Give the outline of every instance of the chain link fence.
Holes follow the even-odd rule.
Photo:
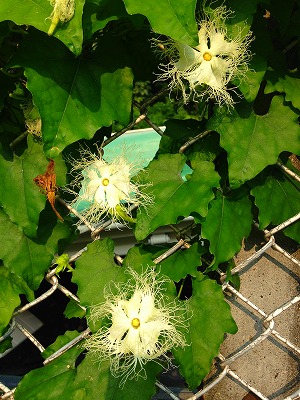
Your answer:
[[[270,355],[279,347],[288,356],[279,360],[283,369],[283,362],[289,363],[292,358],[299,369],[299,360],[300,348],[295,337],[290,337],[286,329],[277,328],[277,320],[286,314],[285,325],[292,323],[288,316],[288,312],[295,307],[300,300],[300,296],[291,294],[283,299],[280,294],[280,304],[270,311],[264,308],[263,301],[258,304],[250,299],[243,289],[249,275],[255,269],[262,258],[268,256],[270,249],[281,258],[281,266],[293,265],[292,279],[296,282],[300,269],[300,262],[296,254],[292,254],[277,243],[276,235],[292,224],[298,224],[300,229],[300,213],[272,229],[263,231],[264,243],[249,256],[244,253],[244,257],[238,256],[236,266],[231,273],[241,275],[241,290],[237,290],[226,280],[226,276],[222,271],[218,271],[223,290],[235,316],[237,310],[248,316],[249,320],[245,329],[251,331],[251,337],[244,343],[239,343],[235,335],[226,339],[222,347],[226,350],[227,340],[231,341],[230,353],[226,355],[222,351],[214,361],[211,373],[204,383],[199,391],[193,393],[184,388],[167,386],[162,380],[156,382],[158,392],[154,399],[187,399],[191,400],[202,399],[235,399],[234,394],[230,395],[224,392],[229,384],[243,389],[243,393],[252,393],[255,398],[267,400],[276,399],[288,400],[300,399],[299,379],[297,375],[281,384],[280,388],[273,391],[271,395],[263,389],[263,385],[237,371],[236,363],[240,360],[253,369],[248,360],[251,358],[255,369],[268,369],[268,365],[259,365],[260,361],[258,355],[263,342],[268,341]],[[51,267],[45,278],[51,287],[36,299],[20,308],[15,312],[8,331],[0,338],[0,342],[11,336],[13,332],[19,331],[42,353],[45,349],[42,344],[15,318],[53,295],[57,291],[62,292],[66,297],[75,301],[80,305],[80,299],[68,289],[60,283],[60,279],[55,272],[56,268]],[[144,121],[161,136],[164,132],[147,117],[147,108],[162,94],[160,93],[141,107],[136,103],[140,110],[140,115],[136,120],[104,142],[105,145]],[[52,362],[89,335],[89,329],[85,329],[74,339],[43,361],[45,366]],[[113,222],[109,221],[98,227],[92,226],[78,214],[78,216],[90,232],[92,241],[99,240],[101,234]],[[190,246],[184,239],[180,239],[167,251],[154,261],[158,264],[172,254]],[[14,396],[14,390],[0,382],[1,400],[12,400]],[[300,177],[279,162],[278,167],[300,183]],[[257,293],[263,294],[262,279],[257,281],[255,285]],[[182,146],[181,151],[202,137],[202,133]],[[86,249],[82,249],[70,257],[71,262],[76,261]],[[78,213],[63,201],[59,199],[74,215]],[[122,256],[116,255],[117,262],[122,263]],[[277,288],[277,293],[281,294],[280,283]],[[273,263],[273,268],[280,268],[277,263]],[[267,279],[274,279],[270,274]],[[222,383],[227,382],[224,389]],[[173,226],[174,231],[179,230]],[[274,270],[271,274],[277,274]]]

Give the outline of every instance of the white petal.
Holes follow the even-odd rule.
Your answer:
[[[210,49],[208,47],[208,33],[205,25],[201,27],[198,33],[199,43],[199,45],[195,48],[197,48],[203,57],[204,52],[209,52]]]
[[[117,340],[117,341],[121,341],[124,335],[128,330],[131,326],[131,321],[126,314],[126,313],[123,308],[124,308],[122,302],[120,301],[117,306],[112,306],[112,324],[110,328],[109,329],[109,340],[113,342]]]
[[[211,61],[211,69],[215,78],[215,85],[211,84],[211,86],[220,87],[224,86],[230,78],[230,74],[229,69],[230,65],[230,61],[228,61],[218,57],[214,57]],[[227,74],[229,77],[228,79],[226,76]]]
[[[121,192],[115,187],[110,183],[108,186],[104,187],[104,189],[107,205],[108,203],[109,208],[114,209],[120,202],[121,197],[122,199],[122,192]]]
[[[210,35],[210,40],[211,46],[210,50],[213,55],[223,55],[233,57],[235,57],[237,53],[238,44],[234,42],[230,42],[226,41],[223,33],[212,30],[211,34]]]
[[[114,179],[112,180],[112,184],[119,193],[119,200],[130,200],[130,191],[131,193],[130,181],[128,181],[121,179],[117,178],[119,179]]]
[[[183,71],[189,68],[196,62],[197,62],[198,56],[197,51],[196,51],[191,47],[187,45],[177,42],[176,41],[176,46],[178,50],[179,54],[179,59],[175,64],[176,68],[179,70]]]
[[[102,185],[102,181],[99,185],[98,183],[98,187],[96,191],[94,199],[98,204],[102,204],[106,202],[106,188]]]
[[[158,351],[157,350],[157,345],[159,342],[159,337],[162,331],[166,331],[170,329],[170,327],[163,318],[161,318],[154,321],[149,322],[141,325],[140,330],[140,335],[145,353],[147,354],[148,353],[153,354]]]
[[[122,350],[124,354],[128,353],[129,352],[133,353],[134,356],[138,357],[142,355],[142,349],[139,331],[139,327],[138,329],[131,327],[128,331],[127,335],[125,337],[122,341]]]
[[[94,197],[99,187],[100,184],[101,186],[101,181],[98,179],[93,179],[87,184],[83,194],[83,197],[85,197],[90,200],[94,200]]]
[[[129,319],[131,320],[134,318],[139,318],[140,309],[141,305],[142,295],[143,297],[143,292],[139,290],[136,290],[130,300],[126,302],[126,305],[124,305],[125,312],[127,313]]]
[[[149,293],[144,293],[141,298],[141,303],[139,315],[139,319],[141,320],[141,324],[143,322],[147,322],[152,319],[156,317],[157,313],[155,307],[154,298],[153,294]]]

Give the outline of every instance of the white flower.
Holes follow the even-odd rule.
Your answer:
[[[73,18],[75,10],[75,0],[50,0],[50,4],[54,7],[52,12],[49,18],[52,20],[51,26],[50,27],[48,31],[48,35],[52,35],[59,21],[63,23],[67,22]]]
[[[131,214],[131,210],[133,206],[146,206],[152,201],[152,197],[142,192],[140,188],[150,186],[146,184],[140,184],[131,180],[132,176],[137,172],[139,168],[138,164],[134,165],[127,160],[125,151],[108,163],[103,159],[100,150],[98,156],[82,149],[80,160],[70,160],[73,165],[72,174],[76,176],[70,186],[80,188],[79,194],[71,188],[66,188],[67,191],[77,195],[72,204],[75,209],[80,212],[85,219],[90,223],[97,223],[108,215],[112,220],[133,221]]]
[[[184,335],[177,329],[184,326],[183,313],[184,308],[179,305],[179,301],[172,301],[166,302],[163,290],[163,285],[166,280],[159,278],[153,269],[149,268],[140,275],[131,268],[127,272],[133,277],[125,283],[114,284],[114,289],[105,292],[106,301],[99,305],[93,306],[90,311],[90,318],[94,322],[106,317],[109,321],[109,326],[104,326],[94,334],[87,338],[84,346],[93,353],[98,361],[110,360],[112,374],[116,377],[122,377],[120,385],[123,385],[127,378],[131,379],[139,376],[146,378],[144,366],[150,359],[160,363],[165,360],[168,366],[172,363],[166,353],[174,347],[186,345]],[[158,360],[159,356],[163,360]]]
[[[237,36],[231,39],[228,34],[225,22],[231,12],[223,6],[214,10],[209,17],[207,14],[204,19],[200,22],[198,34],[199,44],[194,48],[187,45],[171,39],[163,44],[166,56],[170,57],[170,64],[160,66],[163,71],[158,80],[166,80],[171,78],[170,89],[172,90],[179,86],[182,91],[184,101],[186,104],[192,94],[194,99],[200,98],[213,99],[220,105],[224,104],[233,105],[233,100],[227,90],[227,85],[231,80],[242,77],[247,69],[247,61],[249,61],[250,55],[248,48],[252,40],[250,31],[244,38],[241,31]]]

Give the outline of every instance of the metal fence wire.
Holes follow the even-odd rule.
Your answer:
[[[214,360],[211,372],[202,385],[201,390],[193,393],[182,387],[169,387],[161,381],[156,382],[158,389],[155,399],[183,399],[194,400],[202,398],[209,400],[241,399],[250,392],[254,398],[267,400],[276,399],[285,400],[300,399],[299,375],[298,377],[300,346],[296,316],[297,307],[300,297],[297,293],[300,267],[300,257],[289,252],[277,243],[277,235],[291,224],[300,224],[300,213],[272,229],[259,232],[263,238],[248,253],[242,250],[236,258],[236,266],[231,273],[240,275],[241,281],[240,290],[236,290],[226,279],[226,275],[222,271],[218,271],[223,289],[239,328],[239,333],[226,338],[221,348],[222,352]],[[33,301],[18,309],[14,314],[8,331],[0,338],[0,342],[11,336],[14,331],[20,331],[41,353],[45,350],[43,345],[15,318],[50,297],[54,292],[59,291],[79,304],[81,300],[61,283],[53,268],[48,271],[45,279],[51,284],[51,288]],[[144,121],[161,136],[163,131],[148,118],[146,109],[150,103],[145,103],[140,109],[140,117],[106,141],[111,141]],[[85,338],[90,333],[88,328],[74,339],[43,361],[46,366]],[[181,238],[165,253],[154,261],[159,263],[172,254],[190,246]],[[109,221],[99,227],[92,226],[83,219],[82,221],[90,231],[92,240],[98,240],[100,235],[111,222]],[[14,390],[0,382],[1,400],[14,399]],[[278,167],[300,183],[300,177],[279,162]],[[288,279],[287,288],[283,288],[283,279],[276,280],[277,275],[284,274]],[[85,247],[69,258],[71,262],[79,258],[85,250]],[[272,296],[274,308],[270,308],[267,302]],[[252,280],[252,293],[248,284]],[[122,263],[122,258],[117,256],[118,261]],[[191,140],[182,147],[190,145]],[[203,136],[199,135],[192,142]],[[151,102],[157,99],[152,97]]]

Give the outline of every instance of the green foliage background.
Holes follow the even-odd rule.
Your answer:
[[[220,286],[208,273],[219,268],[224,268],[241,247],[242,240],[249,235],[253,220],[263,229],[282,222],[296,214],[300,205],[299,184],[286,176],[276,165],[278,161],[298,172],[288,157],[292,154],[300,154],[299,116],[300,112],[299,35],[300,0],[286,0],[283,8],[280,2],[253,0],[246,2],[227,0],[223,3],[236,13],[227,22],[229,32],[252,30],[255,37],[250,49],[254,53],[246,78],[236,90],[237,104],[233,110],[219,107],[212,102],[183,105],[179,93],[169,95],[166,84],[155,83],[161,60],[151,46],[150,39],[164,34],[191,46],[197,45],[197,16],[201,14],[204,2],[193,0],[76,0],[75,17],[65,24],[59,24],[52,37],[47,36],[52,8],[48,0],[22,1],[5,0],[0,3],[0,229],[1,236],[0,262],[0,335],[5,333],[22,294],[31,302],[56,253],[61,254],[66,244],[74,240],[75,228],[65,208],[58,206],[65,219],[64,223],[57,220],[45,198],[33,182],[33,178],[45,172],[50,158],[54,159],[58,185],[63,186],[67,180],[67,166],[64,161],[83,140],[90,145],[101,143],[115,128],[122,129],[138,116],[145,100],[163,90],[156,103],[149,107],[149,114],[154,123],[167,125],[157,154],[137,179],[153,185],[148,189],[156,200],[147,210],[139,209],[136,223],[132,227],[137,243],[127,254],[123,264],[138,267],[152,265],[156,257],[168,249],[146,246],[145,239],[158,227],[176,223],[192,214],[194,218],[192,239],[186,237],[184,231],[179,231],[178,236],[190,241],[191,247],[161,262],[160,271],[182,285],[186,279],[191,279],[190,317],[187,321],[186,336],[191,345],[184,349],[174,349],[175,361],[189,386],[196,389],[209,371],[212,359],[217,355],[225,333],[235,333],[237,329]],[[147,384],[140,385],[128,380],[122,392],[118,387],[119,381],[111,376],[107,362],[99,366],[91,361],[89,355],[77,366],[76,360],[83,348],[74,348],[47,366],[31,372],[23,378],[15,393],[15,399],[123,399],[139,397],[144,399],[151,398],[155,391],[155,377],[161,368],[153,362],[147,365]],[[77,263],[73,276],[82,304],[87,307],[103,300],[103,288],[111,280],[124,280],[123,271],[114,262],[114,242],[110,239],[92,243]],[[27,134],[23,109],[27,103],[34,105],[42,123],[41,139]],[[66,332],[48,350],[48,355],[76,336],[77,332]],[[187,141],[206,131],[205,135],[182,153],[179,148]],[[300,233],[295,225],[284,232],[299,243]],[[192,172],[183,179],[181,170],[188,165]],[[73,308],[68,307],[67,316],[77,315]]]

